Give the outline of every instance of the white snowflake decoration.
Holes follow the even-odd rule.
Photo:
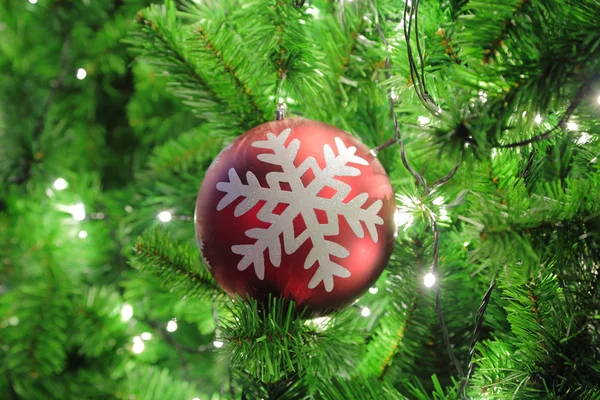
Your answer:
[[[249,170],[246,174],[247,184],[243,184],[234,167],[228,171],[229,182],[219,182],[216,186],[217,190],[227,193],[216,206],[219,212],[240,197],[245,198],[235,207],[234,216],[238,217],[249,211],[260,201],[266,202],[257,215],[259,220],[270,224],[269,228],[254,228],[246,231],[245,235],[256,240],[254,244],[232,245],[232,252],[243,256],[236,267],[242,271],[253,265],[257,277],[262,280],[265,275],[264,253],[267,249],[271,265],[280,267],[282,253],[280,237],[283,233],[283,248],[286,254],[291,255],[309,238],[312,243],[312,247],[304,262],[304,268],[309,269],[317,262],[318,267],[307,287],[314,289],[323,281],[327,293],[334,289],[334,275],[345,279],[351,275],[350,271],[331,260],[330,256],[344,258],[349,256],[349,251],[339,244],[324,238],[339,234],[338,215],[344,216],[356,237],[364,238],[363,221],[374,243],[378,241],[377,225],[383,224],[383,220],[378,214],[383,202],[379,199],[366,209],[361,208],[368,199],[368,193],[361,193],[346,203],[342,202],[351,191],[351,187],[335,177],[360,176],[360,170],[346,164],[368,165],[367,160],[355,155],[356,147],[346,147],[340,138],[335,138],[338,156],[327,143],[323,148],[326,166],[322,171],[313,157],[308,157],[296,168],[294,162],[301,144],[298,139],[292,140],[286,148],[285,143],[291,132],[291,128],[287,128],[278,135],[268,132],[266,140],[252,143],[253,147],[272,150],[273,153],[264,153],[257,156],[260,161],[282,167],[282,172],[269,172],[266,176],[268,187],[262,187],[254,173]],[[296,237],[294,233],[293,221],[300,214],[306,225],[306,229]],[[338,191],[330,200],[317,195],[326,186]],[[316,177],[305,187],[300,177],[310,169]],[[318,221],[314,210],[325,210],[328,222],[321,225]],[[279,215],[272,212],[279,203],[287,204],[287,208]],[[280,183],[288,183],[291,191],[281,190]]]

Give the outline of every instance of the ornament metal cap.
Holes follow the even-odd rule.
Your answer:
[[[283,103],[278,103],[276,109],[276,120],[282,120],[286,118],[287,118],[287,107],[286,103],[282,102]]]

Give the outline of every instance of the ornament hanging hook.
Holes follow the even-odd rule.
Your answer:
[[[285,102],[280,102],[282,103],[278,103],[276,109],[276,120],[282,120],[286,118],[287,116],[287,106]]]
[[[281,75],[279,83],[277,87],[275,98],[276,104],[276,120],[282,120],[287,117],[287,106],[284,99],[281,98],[283,84],[286,78],[286,74],[283,69],[280,73]]]

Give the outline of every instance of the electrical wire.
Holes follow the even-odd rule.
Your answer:
[[[423,189],[426,195],[430,194],[432,190],[428,186],[424,176],[418,173],[410,164],[403,143],[397,118],[394,107],[394,101],[390,92],[388,95],[388,100],[390,107],[390,114],[393,122],[394,130],[394,140],[398,143],[402,162],[405,168],[409,171],[416,181]],[[407,42],[407,50],[409,57],[409,63],[411,76],[417,95],[426,108],[431,111],[430,106],[422,92],[424,87],[419,76],[418,70],[412,56],[412,50],[410,44],[410,39],[411,21],[407,26],[406,22],[407,10],[407,5],[405,1],[404,12],[404,31]],[[463,375],[462,369],[453,351],[448,330],[445,321],[441,305],[441,288],[439,284],[435,287],[436,293],[436,302],[435,306],[436,312],[442,333],[444,345],[455,368],[459,375]],[[388,54],[385,61],[385,76],[389,81],[390,75],[390,67],[389,46],[386,38],[381,26],[381,20],[372,0],[371,4],[376,20],[377,29],[382,42],[386,47]],[[432,268],[432,273],[437,273],[439,264],[439,252],[440,236],[438,227],[436,221],[432,218],[431,223],[434,236],[434,244]],[[448,174],[436,182],[435,186],[439,186],[451,179],[458,169],[459,163]],[[409,21],[412,20],[413,14],[417,7],[415,5],[414,12],[412,7],[409,16]],[[383,145],[376,148],[376,152],[382,148]],[[422,57],[419,47],[418,54]],[[389,141],[385,144],[391,144],[393,141]]]

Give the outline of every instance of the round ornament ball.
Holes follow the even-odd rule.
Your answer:
[[[369,149],[353,136],[329,125],[304,119],[291,118],[263,124],[238,137],[218,155],[207,171],[200,189],[195,210],[196,235],[203,259],[220,286],[231,295],[249,296],[260,301],[268,299],[269,295],[294,300],[301,309],[307,309],[310,314],[322,314],[348,306],[373,285],[387,264],[394,245],[396,235],[394,194],[385,170]]]

